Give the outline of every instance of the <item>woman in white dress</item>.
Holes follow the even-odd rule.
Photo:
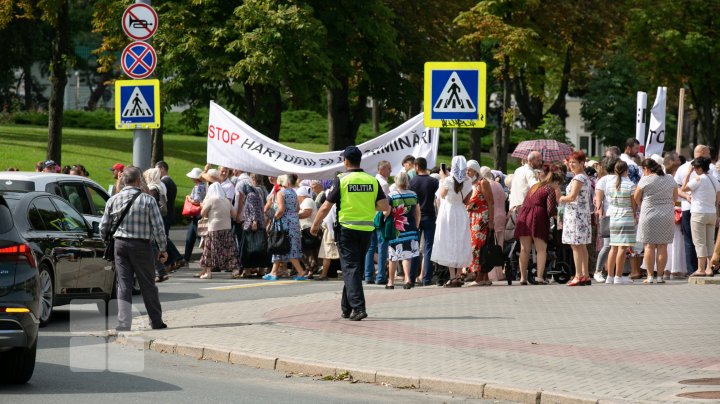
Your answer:
[[[455,156],[452,161],[450,175],[441,171],[441,179],[438,193],[440,204],[436,221],[436,229],[431,260],[440,265],[448,267],[450,279],[445,286],[450,287],[458,287],[462,285],[462,281],[460,277],[460,270],[471,265],[472,261],[472,256],[469,218],[465,206],[471,195],[472,185],[466,174],[467,165],[466,160],[463,156]]]

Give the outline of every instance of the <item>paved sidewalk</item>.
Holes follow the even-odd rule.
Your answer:
[[[128,344],[140,337],[150,349],[266,368],[309,374],[339,374],[347,370],[358,380],[455,392],[462,395],[530,402],[596,402],[602,400],[637,402],[684,401],[675,395],[682,392],[713,390],[712,386],[690,386],[679,384],[680,380],[720,376],[720,311],[717,306],[720,289],[717,285],[690,285],[677,280],[664,285],[594,285],[590,287],[496,285],[489,287],[450,289],[435,287],[387,290],[379,286],[365,287],[369,317],[357,323],[339,318],[340,281],[336,291],[292,297],[206,305],[168,312],[163,316],[171,328],[159,331],[149,330],[118,338]]]

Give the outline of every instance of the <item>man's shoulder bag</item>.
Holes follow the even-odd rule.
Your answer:
[[[132,206],[134,202],[139,196],[143,192],[137,192],[132,198],[127,205],[123,211],[117,223],[112,227],[107,239],[104,240],[106,244],[103,256],[103,259],[112,262],[114,261],[114,254],[115,250],[114,245],[115,241],[114,239],[114,235],[117,230],[129,211]]]

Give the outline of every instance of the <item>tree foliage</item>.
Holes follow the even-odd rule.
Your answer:
[[[630,52],[634,54],[640,62],[640,67],[645,74],[658,85],[668,85],[668,94],[677,94],[678,87],[685,86],[689,91],[689,100],[697,115],[694,117],[699,127],[697,142],[712,146],[716,154],[720,145],[720,73],[716,67],[720,61],[720,34],[717,27],[720,26],[720,1],[691,1],[675,2],[666,0],[660,1],[634,0],[630,12],[627,34]]]
[[[593,71],[583,96],[581,115],[586,123],[586,129],[591,132],[607,145],[622,145],[628,137],[634,136],[636,119],[636,92],[648,88],[648,84],[644,82],[637,68],[637,62],[626,54],[619,51],[610,54]]]

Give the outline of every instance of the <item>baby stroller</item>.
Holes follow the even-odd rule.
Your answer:
[[[547,259],[543,278],[548,281],[551,277],[555,282],[562,284],[567,283],[574,275],[574,265],[572,257],[572,251],[569,246],[562,244],[561,240],[562,230],[557,229],[553,219],[552,221],[550,235],[550,239],[547,246]],[[520,279],[519,259],[520,249],[520,244],[519,240],[513,239],[506,241],[504,247],[505,259],[504,272],[508,285],[512,285],[512,281]],[[534,253],[528,263],[528,282],[532,284],[536,284],[537,270]]]

